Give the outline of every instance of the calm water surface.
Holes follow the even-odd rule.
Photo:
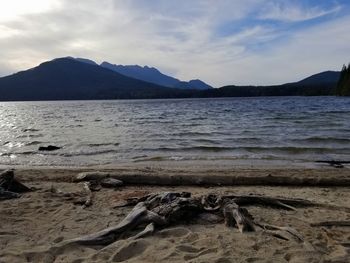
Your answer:
[[[261,98],[196,99],[162,100],[106,101],[14,102],[0,102],[0,165],[53,165],[74,166],[104,164],[117,164],[123,162],[163,161],[202,160],[236,160],[254,161],[258,160],[269,161],[312,162],[318,160],[330,160],[334,159],[350,161],[350,99],[334,97],[267,97]],[[38,148],[49,144],[64,147],[59,150],[51,152],[39,152]]]

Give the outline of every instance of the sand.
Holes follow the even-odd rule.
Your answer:
[[[247,186],[204,187],[188,186],[125,186],[118,189],[103,189],[95,194],[92,206],[83,209],[81,205],[76,205],[69,199],[56,196],[51,193],[51,187],[66,192],[83,192],[82,184],[70,182],[78,172],[92,170],[97,168],[23,168],[16,169],[16,177],[27,185],[39,189],[33,192],[24,194],[21,198],[0,202],[0,262],[158,262],[350,262],[350,227],[311,227],[310,223],[329,220],[350,220],[350,213],[319,208],[299,208],[295,212],[255,206],[248,208],[257,220],[278,226],[291,226],[301,233],[312,246],[311,248],[300,243],[278,239],[263,232],[241,234],[236,228],[228,228],[223,224],[179,224],[157,231],[153,236],[136,240],[128,239],[120,240],[105,247],[86,247],[75,245],[57,246],[64,240],[95,232],[118,223],[132,208],[115,208],[116,204],[126,197],[143,195],[151,192],[172,191],[189,191],[196,195],[212,192],[220,193],[251,194],[300,198],[324,203],[350,207],[350,194],[349,187],[313,187]],[[324,167],[316,169],[284,168],[243,169],[222,167],[218,168],[196,167],[196,169],[167,167],[134,166],[103,169],[124,174],[130,173],[155,174],[170,173],[188,176],[205,173],[214,176],[220,174],[230,175],[255,176],[273,174],[284,176],[312,176],[316,177],[343,176],[350,176],[349,168],[339,169]]]

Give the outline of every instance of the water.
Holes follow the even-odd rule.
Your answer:
[[[271,161],[312,162],[318,160],[350,160],[350,99],[334,97],[261,97],[257,98],[195,99],[161,100],[103,101],[12,102],[0,103],[0,165],[51,165],[60,166],[111,165],[126,162],[137,162],[152,161],[156,162],[169,161],[180,162],[185,160],[230,161]],[[51,152],[39,152],[38,147],[48,145],[56,145],[64,148]]]

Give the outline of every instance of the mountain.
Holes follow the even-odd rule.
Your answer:
[[[97,66],[99,65],[94,61],[89,59],[84,58],[80,58],[66,57],[69,58],[74,59],[80,62],[86,63]]]
[[[311,96],[334,95],[337,84],[337,72],[325,72],[314,75],[297,82],[271,86],[227,86],[216,89],[209,89],[197,90],[185,88],[171,88],[158,85],[148,82],[129,77],[85,60],[75,59],[68,57],[64,58],[60,58],[45,62],[34,68],[4,77],[0,78],[0,101],[56,100],[78,100],[121,99],[143,99],[166,98],[184,98],[225,97],[279,96]],[[197,85],[206,85],[198,80],[192,81]],[[155,72],[160,72],[155,69],[148,68],[148,70]],[[176,85],[188,85],[181,82]],[[349,85],[348,81],[344,84]]]
[[[180,81],[173,86],[173,87],[177,88],[186,89],[193,89],[202,90],[211,89],[213,88],[204,82],[198,79],[194,80],[190,80],[189,82],[181,81]]]
[[[326,72],[319,73],[306,78],[296,83],[300,84],[304,84],[309,85],[314,84],[328,84],[333,85],[337,83],[339,79],[340,75],[340,72],[338,71],[324,71]]]
[[[212,87],[200,80],[192,80],[188,82],[178,80],[178,79],[165,75],[155,68],[146,66],[142,67],[137,65],[116,65],[106,62],[102,62],[101,66],[109,69],[124,75],[130,77],[141,80],[167,87],[185,89],[194,89],[198,90],[211,89]]]
[[[128,77],[118,73],[90,63],[82,62],[66,57],[68,58],[60,58],[45,62],[34,68],[8,76],[0,78],[0,101],[16,100],[45,100],[100,99],[122,99],[145,98],[163,98],[182,97],[187,96],[185,91],[177,89],[168,88]]]
[[[180,81],[177,79],[163,74],[155,68],[146,66],[142,67],[137,65],[125,65],[127,66],[119,65],[114,65],[107,62],[103,62],[100,66],[104,67],[124,75],[130,77],[153,83],[163,86],[169,87],[173,87]]]
[[[220,88],[220,92],[206,92],[205,97],[209,96],[220,97],[241,97],[264,96],[324,96],[335,95],[335,91],[338,81],[341,72],[330,71],[326,71],[321,73],[316,74],[297,82],[289,83],[280,85],[262,86],[233,86],[235,85],[225,86]]]

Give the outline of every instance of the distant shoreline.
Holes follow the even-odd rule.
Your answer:
[[[241,96],[213,97],[188,97],[180,98],[182,97],[176,98],[149,98],[143,99],[145,98],[123,99],[124,98],[118,99],[65,99],[59,100],[61,99],[54,100],[56,99],[48,100],[0,100],[0,103],[13,102],[65,102],[69,102],[80,101],[78,102],[87,101],[85,102],[102,101],[145,101],[168,100],[199,100],[222,99],[231,99],[238,98],[236,99],[243,98],[241,99],[248,98],[280,98],[287,97],[285,98],[292,97],[332,97],[347,98],[346,96],[342,97],[335,95],[310,95],[312,96],[304,95],[277,95],[275,96]]]

